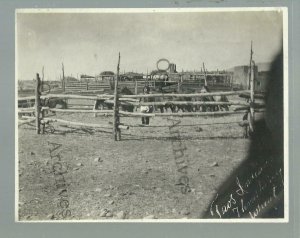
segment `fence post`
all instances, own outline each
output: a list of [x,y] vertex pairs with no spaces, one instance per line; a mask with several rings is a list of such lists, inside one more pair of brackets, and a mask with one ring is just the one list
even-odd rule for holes
[[203,65],[204,77],[204,81],[205,79],[204,84],[205,86],[209,86],[207,84],[207,78],[205,66],[203,61]]
[[40,134],[40,120],[41,104],[40,97],[41,93],[40,90],[41,82],[38,72],[36,75],[36,82],[35,99],[35,107],[36,123],[36,133],[39,134]]
[[253,132],[254,130],[254,72],[255,64],[253,60],[252,39],[251,41],[250,58],[249,74],[248,89],[250,89],[250,111],[248,115],[249,129],[250,132]]
[[119,113],[118,95],[118,84],[119,74],[120,56],[120,52],[119,54],[117,70],[117,75],[115,80],[114,95],[114,105],[113,122],[113,136],[115,141],[120,140],[121,138],[121,133],[119,127],[118,127],[120,122]]
[[64,65],[62,62],[62,89],[64,93],[65,91],[65,82],[64,69]]
[[135,95],[139,94],[138,93],[138,84],[136,79],[135,81]]
[[254,95],[254,84],[255,76],[254,78],[255,68],[255,64],[253,60],[252,63],[251,67],[250,84],[250,106],[249,123],[249,128],[252,133],[254,130],[254,122],[255,118],[254,105],[254,100],[255,102]]
[[180,88],[181,90],[180,85],[180,81],[179,79],[178,84],[177,92],[180,92]]
[[96,112],[98,104],[96,99],[94,103],[93,110],[95,111],[94,116],[95,117],[97,117],[97,113]]

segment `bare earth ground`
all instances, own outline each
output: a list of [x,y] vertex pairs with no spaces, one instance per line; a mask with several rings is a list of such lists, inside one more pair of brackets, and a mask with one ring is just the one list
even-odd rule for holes
[[[64,176],[67,187],[68,203],[71,214],[67,219],[94,219],[98,220],[117,219],[117,214],[123,210],[126,219],[140,219],[150,215],[154,218],[162,219],[199,218],[214,196],[217,188],[226,178],[246,157],[250,139],[243,139],[243,129],[237,124],[221,124],[232,121],[241,121],[242,115],[208,118],[199,117],[189,118],[179,118],[182,122],[176,127],[179,131],[181,137],[176,140],[181,140],[187,149],[184,154],[188,160],[188,176],[190,181],[191,191],[186,194],[182,194],[177,183],[180,176],[172,149],[172,137],[168,127],[141,127],[141,118],[122,118],[121,122],[133,125],[128,131],[122,131],[122,141],[113,142],[111,129],[84,130],[64,127],[54,123],[56,131],[52,134],[36,135],[34,127],[29,125],[20,126],[19,131],[19,220],[40,220],[61,219],[57,214],[62,208],[58,207],[61,189],[57,188],[53,171],[48,142],[62,144],[61,150],[61,160],[67,170]],[[59,113],[56,117],[72,121],[107,124],[112,121],[112,117],[96,117],[92,114],[67,114]],[[166,118],[154,118],[150,120],[150,125],[172,125]],[[111,217],[102,217],[104,208],[110,211]],[[204,125],[208,123],[217,123],[213,125]]]

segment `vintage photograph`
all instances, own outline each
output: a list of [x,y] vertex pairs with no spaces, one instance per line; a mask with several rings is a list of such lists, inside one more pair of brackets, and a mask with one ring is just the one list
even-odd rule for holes
[[16,58],[15,101],[16,120],[15,219],[21,222],[77,221],[84,222],[243,222],[288,222],[288,167],[287,128],[288,108],[287,16],[287,8],[212,8],[138,9],[17,9],[15,14],[16,24],[15,54]]

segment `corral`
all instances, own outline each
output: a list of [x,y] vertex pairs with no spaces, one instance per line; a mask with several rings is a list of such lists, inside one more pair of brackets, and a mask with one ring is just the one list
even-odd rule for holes
[[[263,116],[262,104],[254,102],[253,77],[251,77],[251,90],[202,93],[161,93],[125,95],[118,92],[118,76],[114,84],[114,94],[77,95],[73,94],[43,94],[40,89],[41,83],[37,74],[35,97],[20,98],[19,101],[35,102],[28,108],[20,108],[18,112],[20,116],[19,127],[19,148],[20,204],[19,215],[20,219],[34,220],[59,219],[113,219],[168,218],[200,218],[216,189],[227,175],[245,159],[250,140],[245,139],[245,129],[251,131],[254,118]],[[162,113],[157,107],[166,105],[181,106],[190,106],[191,110],[179,112],[168,109]],[[184,166],[179,167],[176,158],[176,143],[183,146]],[[227,96],[229,101],[202,101],[203,97],[212,97],[214,96]],[[64,102],[55,105],[65,105],[65,108],[50,107],[48,102],[51,98]],[[142,106],[157,108],[151,113],[143,113],[136,111]],[[140,117],[151,117],[150,125],[141,125]],[[164,100],[142,103],[141,98],[159,98]],[[111,105],[111,109],[97,106],[98,101]],[[135,109],[131,112],[124,110],[123,106],[131,106]],[[229,110],[221,110],[220,106],[228,106]],[[59,152],[55,160],[52,151]],[[61,210],[61,202],[68,210]],[[184,181],[181,173],[184,167]],[[193,110],[199,105],[201,110]],[[218,111],[212,108],[219,105]],[[208,106],[211,110],[203,110]],[[58,179],[57,175],[64,175]],[[192,101],[185,98],[196,99]],[[180,87],[179,82],[176,87]]]

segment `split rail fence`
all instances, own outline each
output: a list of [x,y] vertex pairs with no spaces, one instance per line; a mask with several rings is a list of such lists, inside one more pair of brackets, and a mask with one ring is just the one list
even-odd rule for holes
[[[171,93],[145,94],[125,95],[119,95],[118,89],[120,56],[119,54],[119,58],[117,70],[117,76],[114,81],[114,95],[105,95],[105,94],[93,96],[54,94],[42,95],[41,90],[43,86],[38,73],[36,77],[35,97],[29,97],[21,98],[18,100],[34,100],[35,102],[34,107],[28,108],[23,108],[18,110],[19,115],[25,114],[30,112],[34,113],[35,117],[29,116],[21,116],[26,121],[21,121],[19,125],[29,123],[35,121],[36,131],[37,134],[44,133],[45,125],[51,122],[57,122],[72,125],[85,127],[104,128],[111,128],[114,140],[121,140],[121,129],[129,129],[129,126],[122,124],[120,118],[123,117],[162,117],[171,116],[175,117],[194,116],[222,116],[240,113],[247,114],[248,116],[246,125],[249,129],[249,131],[254,132],[254,127],[255,109],[260,105],[255,103],[254,86],[254,67],[251,67],[252,71],[249,76],[249,82],[250,90],[221,92],[199,93]],[[228,105],[236,105],[241,106],[239,110],[231,111],[194,112],[172,113],[142,113],[123,111],[119,110],[121,105],[144,106],[163,106],[168,104],[179,105],[217,105],[221,106]],[[113,115],[113,123],[105,125],[97,124],[89,124],[81,122],[75,122],[60,119],[48,118],[44,115],[46,111],[70,113],[90,113],[106,115]],[[41,100],[50,98],[69,99],[82,99],[94,101],[94,105],[93,110],[65,109],[50,108],[42,105]],[[238,102],[194,101],[184,101],[174,100],[174,98],[182,98],[186,97],[191,98],[195,98],[213,96],[229,96],[232,95],[239,95],[248,98],[248,102]],[[113,105],[113,110],[97,110],[97,101],[99,100],[110,101]],[[157,96],[167,101],[151,102],[141,102],[140,98],[156,98]],[[137,82],[135,82],[135,87],[137,92]],[[180,87],[180,82],[178,82],[178,87]]]
[[[23,108],[18,110],[19,115],[31,112],[34,113],[35,117],[29,116],[21,116],[26,121],[20,121],[20,125],[35,121],[36,131],[37,134],[43,133],[46,124],[53,122],[83,127],[104,128],[111,128],[114,141],[121,140],[121,129],[129,130],[129,126],[122,124],[120,118],[123,117],[161,117],[172,116],[178,117],[223,116],[242,113],[243,114],[248,113],[248,117],[246,125],[252,133],[254,129],[254,124],[255,112],[258,104],[255,103],[254,92],[254,80],[253,73],[250,79],[250,90],[221,92],[201,93],[190,93],[192,94],[177,93],[165,94],[161,93],[157,94],[123,95],[119,95],[118,90],[118,76],[116,79],[114,85],[114,95],[105,95],[105,94],[93,96],[72,95],[60,94],[55,94],[41,95],[40,89],[41,87],[41,81],[37,73],[36,81],[35,96],[33,97],[21,98],[18,100],[29,100],[35,99],[35,106],[30,108]],[[120,105],[131,105],[136,107],[141,106],[163,106],[168,104],[179,105],[220,105],[236,105],[241,106],[240,110],[230,111],[191,112],[173,113],[145,113],[124,111],[120,110]],[[76,113],[92,113],[102,115],[113,115],[113,124],[91,124],[80,122],[76,122],[59,119],[47,118],[45,112],[48,111],[53,112]],[[73,99],[82,99],[94,101],[94,106],[92,110],[68,109],[61,109],[45,107],[41,106],[41,100],[46,99],[46,98]],[[185,98],[183,97],[195,98],[211,96],[230,96],[233,95],[243,95],[250,100],[247,102],[227,102],[205,101],[174,101],[174,98]],[[96,106],[98,100],[110,101],[113,105],[113,110],[97,110]],[[165,101],[153,102],[141,102],[140,98],[155,98],[157,97],[164,98]]]

